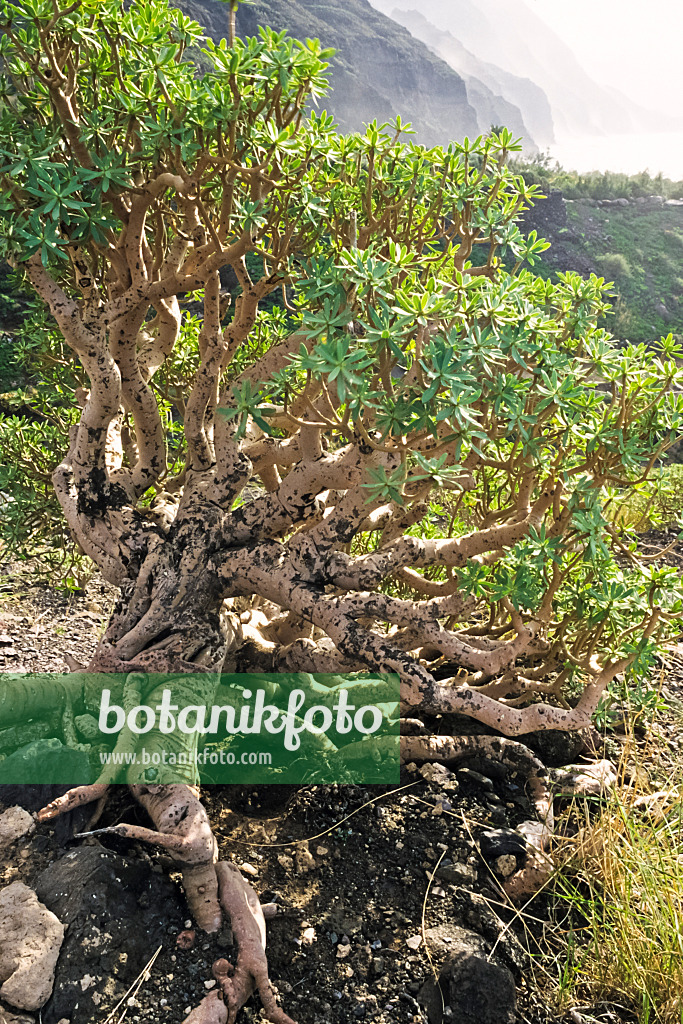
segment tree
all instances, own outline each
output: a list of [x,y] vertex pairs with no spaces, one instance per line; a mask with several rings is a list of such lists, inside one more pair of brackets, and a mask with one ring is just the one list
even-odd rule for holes
[[[517,146],[507,130],[429,151],[413,143],[401,121],[342,137],[328,114],[314,109],[325,88],[328,50],[262,28],[258,38],[213,44],[190,19],[160,0],[124,5],[123,0],[26,0],[1,4],[3,88],[0,128],[1,219],[4,254],[41,296],[88,387],[76,392],[83,409],[52,481],[69,528],[121,597],[88,670],[122,674],[138,696],[151,673],[188,674],[188,696],[213,692],[221,669],[339,673],[368,667],[399,673],[406,715],[465,714],[511,737],[536,729],[584,727],[610,682],[629,669],[642,674],[681,606],[674,570],[643,564],[617,535],[605,512],[621,487],[639,486],[682,424],[680,351],[669,336],[655,354],[644,346],[617,348],[595,321],[607,309],[601,279],[565,274],[553,285],[524,268],[546,244],[521,234],[514,220],[537,193],[506,166]],[[156,786],[131,768],[127,778],[158,831],[118,825],[121,833],[163,844],[179,861],[193,915],[209,931],[220,924],[214,838],[189,773],[186,786]],[[244,884],[221,866],[221,899],[248,951],[234,980],[218,969],[231,1020],[256,983],[273,1021],[289,1019],[276,1007],[242,912]],[[105,780],[71,794],[46,814],[103,794]],[[217,995],[192,1020],[226,1019]],[[439,741],[413,741],[410,756],[438,751]]]

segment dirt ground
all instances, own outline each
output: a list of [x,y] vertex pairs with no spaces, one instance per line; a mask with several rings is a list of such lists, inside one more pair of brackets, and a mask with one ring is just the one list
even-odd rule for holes
[[[522,779],[494,764],[478,762],[430,781],[410,765],[398,787],[320,786],[205,787],[203,794],[223,858],[237,863],[265,902],[276,901],[280,912],[267,928],[270,972],[284,1009],[300,1024],[372,1021],[381,1024],[432,1024],[436,1021],[548,1024],[592,1019],[609,1024],[636,1020],[627,1010],[606,1004],[585,1008],[573,1017],[555,1014],[531,967],[550,924],[543,896],[519,915],[501,891],[503,874],[522,864],[526,853],[514,826],[533,815]],[[212,987],[211,963],[222,955],[230,958],[232,937],[227,929],[212,938],[198,932],[190,949],[177,937],[190,926],[179,877],[160,853],[109,835],[74,840],[89,814],[83,810],[55,823],[42,824],[3,853],[0,887],[21,879],[69,926],[58,964],[55,992],[36,1020],[41,1024],[111,1024],[122,1021],[178,1024]],[[95,577],[79,597],[11,578],[9,566],[0,567],[3,591],[0,606],[0,671],[65,671],[65,654],[81,662],[88,658],[112,606],[113,593]],[[433,980],[446,958],[464,942],[477,954],[480,971],[469,995],[460,984],[460,1008],[436,1002]],[[115,787],[99,825],[143,819],[125,787]],[[0,801],[34,810],[46,799],[40,787],[0,790]],[[679,729],[666,723],[659,727],[665,748],[678,756]],[[254,998],[238,1017],[245,1024],[265,1020]],[[665,675],[675,704],[678,684],[673,661]],[[669,556],[683,565],[683,545]],[[666,535],[652,535],[647,542],[665,544]],[[0,1021],[14,1020],[0,1005]]]

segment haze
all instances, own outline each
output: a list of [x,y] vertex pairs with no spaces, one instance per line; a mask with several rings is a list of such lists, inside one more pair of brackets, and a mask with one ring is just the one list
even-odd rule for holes
[[[371,4],[402,23],[462,74],[468,70],[462,46],[478,60],[491,64],[522,79],[529,79],[543,90],[552,109],[553,131],[548,140],[532,130],[532,136],[566,167],[581,170],[659,171],[678,180],[683,179],[683,65],[680,50],[683,33],[683,3],[679,0],[651,0],[647,5],[629,0],[370,0]],[[529,128],[535,112],[521,106]],[[507,94],[507,98],[519,104],[519,98]]]
[[[527,0],[528,6],[567,42],[585,69],[601,83],[613,85],[641,105],[680,116],[683,91],[683,62],[680,57],[683,37],[683,4],[678,0],[650,0],[646,5],[632,0]],[[427,13],[432,0],[422,0],[421,6]],[[514,8],[520,0],[507,0],[510,7]]]

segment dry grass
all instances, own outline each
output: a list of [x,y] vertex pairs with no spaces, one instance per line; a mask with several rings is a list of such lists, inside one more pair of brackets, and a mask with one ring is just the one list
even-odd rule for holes
[[[578,834],[566,843],[563,866],[556,876],[554,888],[557,917],[564,937],[556,961],[560,1008],[565,1010],[582,1002],[614,1001],[635,1011],[640,1024],[683,1024],[683,765],[657,794],[645,794],[634,786],[619,789],[604,805],[588,804],[571,812],[580,824]],[[643,756],[644,768],[655,751],[651,750]]]

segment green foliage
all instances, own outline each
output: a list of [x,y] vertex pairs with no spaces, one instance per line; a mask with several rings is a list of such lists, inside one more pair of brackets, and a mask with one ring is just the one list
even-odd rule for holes
[[635,175],[609,171],[581,173],[564,169],[547,154],[540,154],[531,160],[517,161],[515,166],[528,183],[541,186],[544,191],[551,188],[560,189],[566,199],[633,199],[659,195],[665,198],[678,199],[683,198],[683,180],[673,181],[659,173],[653,177],[645,170]]
[[631,269],[625,256],[620,253],[609,253],[596,257],[600,271],[608,280],[616,280],[631,277]]
[[683,526],[683,464],[667,464],[656,467],[648,478],[636,484],[628,490],[611,490],[607,514],[618,526],[640,532],[650,529],[669,527],[680,522]]
[[[33,0],[22,5],[0,4],[0,56],[6,64],[0,121],[0,175],[5,186],[0,204],[5,258],[25,260],[37,254],[45,268],[67,260],[67,246],[75,242],[107,245],[118,223],[117,198],[150,168],[178,158],[190,168],[202,150],[203,140],[214,139],[238,120],[243,137],[235,144],[238,152],[249,146],[255,160],[276,145],[283,151],[294,148],[294,126],[263,116],[262,97],[278,89],[280,110],[295,102],[301,90],[315,97],[323,91],[326,52],[316,43],[299,43],[264,28],[259,39],[237,40],[232,48],[203,38],[199,25],[159,0],[126,8],[121,0],[90,0],[57,15],[50,0]],[[55,17],[56,45],[68,39],[82,45],[78,81],[82,128],[65,149],[60,121],[50,111],[50,82],[63,74],[56,65],[34,74],[42,49],[41,30]],[[257,227],[263,215],[258,205],[243,199],[238,215],[243,228]],[[209,70],[199,79],[185,51],[202,43]],[[125,142],[134,123],[138,142],[133,151]],[[240,102],[235,106],[232,87],[239,82]],[[31,89],[23,88],[28,76],[32,78]],[[298,213],[306,217],[306,203]],[[110,46],[112,38],[123,45]]]

